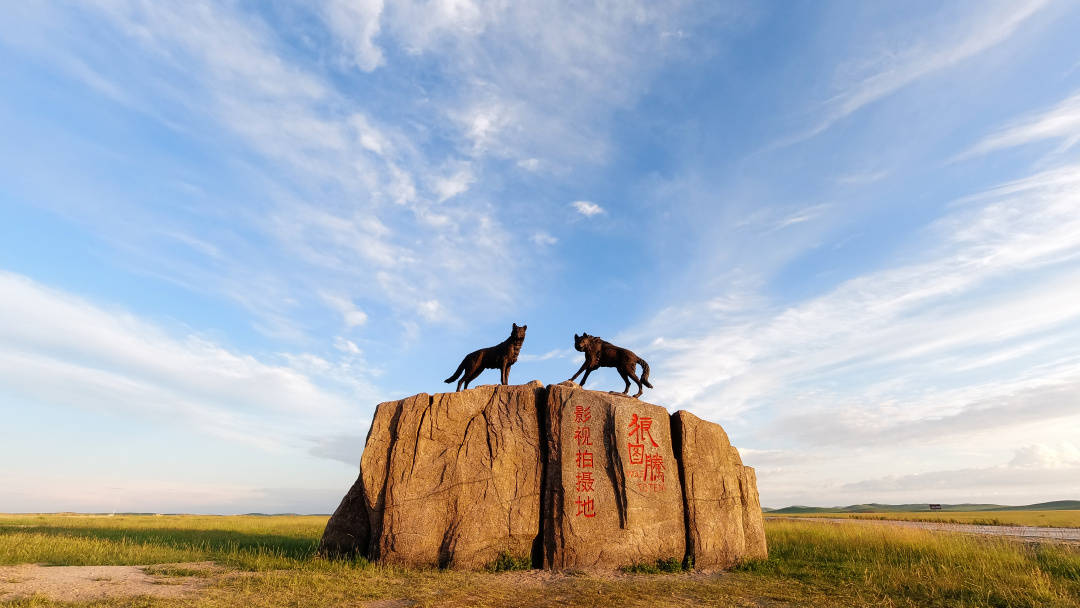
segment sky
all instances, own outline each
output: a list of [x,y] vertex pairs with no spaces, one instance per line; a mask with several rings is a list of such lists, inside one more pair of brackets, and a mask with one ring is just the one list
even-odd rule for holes
[[[649,362],[654,386],[643,398],[720,423],[757,474],[763,505],[937,502],[1027,503],[1080,497],[1080,39],[1080,5],[1069,1],[903,2],[476,2],[468,0],[183,1],[12,2],[0,23],[0,456],[0,512],[331,512],[354,479],[374,405],[421,392],[438,393],[465,353],[503,340],[514,322],[529,328],[511,383],[563,381],[579,368],[572,335],[586,331],[632,349]],[[591,374],[589,389],[623,389],[613,369]],[[490,370],[476,384],[498,382]]]

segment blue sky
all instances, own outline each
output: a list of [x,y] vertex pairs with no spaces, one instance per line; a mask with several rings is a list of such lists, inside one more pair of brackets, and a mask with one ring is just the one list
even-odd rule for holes
[[[584,6],[547,2],[324,0],[317,3],[95,1],[80,3],[16,3],[0,22],[0,410],[0,511],[330,512],[351,481],[376,402],[441,389],[464,353],[503,340],[514,321],[530,327],[512,382],[564,380],[581,364],[571,336],[584,330],[630,347],[650,362],[655,389],[645,399],[722,423],[758,475],[763,505],[966,501],[1018,503],[1080,497],[1080,38],[1080,6],[1054,1],[866,3],[860,2],[623,2]],[[615,372],[593,373],[590,388],[622,389]]]

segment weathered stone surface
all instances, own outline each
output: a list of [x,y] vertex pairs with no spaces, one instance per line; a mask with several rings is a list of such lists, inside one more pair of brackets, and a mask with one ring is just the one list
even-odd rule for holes
[[571,382],[549,387],[547,403],[547,467],[545,483],[543,565],[550,568],[615,567],[672,558],[682,561],[685,551],[685,534],[681,486],[672,449],[669,416],[665,408],[622,396],[585,390]]
[[702,420],[686,411],[678,411],[672,417],[672,429],[681,466],[681,475],[685,490],[687,554],[697,568],[726,568],[743,559],[767,557],[762,516],[753,468],[743,465],[737,450],[731,445],[725,432],[719,425]]
[[743,520],[745,539],[745,552],[741,559],[764,559],[768,557],[767,545],[764,529],[764,520],[757,488],[755,470],[751,467],[743,466],[741,479],[741,492],[743,500]]
[[456,393],[419,395],[378,405],[361,460],[361,473],[327,525],[319,551],[328,556],[358,554],[388,563],[465,568],[480,568],[505,553],[551,568],[610,568],[665,559],[691,559],[699,568],[725,568],[743,559],[767,556],[754,470],[745,466],[721,427],[681,411],[670,417],[664,408],[616,394],[585,390],[570,382],[544,388],[536,381],[522,386],[483,386]]
[[542,385],[537,381],[523,386],[484,386],[457,393],[438,394],[433,397],[423,394],[378,406],[361,461],[361,475],[328,524],[321,547],[329,554],[338,554],[352,550],[387,563],[479,569],[502,553],[528,558],[539,531],[539,508],[541,465],[537,405]]

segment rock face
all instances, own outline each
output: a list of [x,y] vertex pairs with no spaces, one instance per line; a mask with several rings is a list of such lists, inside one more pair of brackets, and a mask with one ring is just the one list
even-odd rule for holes
[[529,558],[539,530],[539,508],[541,465],[537,408],[543,386],[538,382],[522,386],[484,386],[461,392],[429,396],[425,394],[378,405],[361,461],[361,474],[328,523],[320,549],[329,555],[356,553],[388,563],[478,569],[504,553]]
[[545,533],[543,541],[543,566],[556,569],[653,563],[660,559],[684,559],[685,535],[682,490],[671,442],[669,415],[664,408],[624,396],[585,390],[570,382],[550,387],[547,400],[547,468],[544,492]]
[[665,559],[691,559],[698,568],[725,568],[743,559],[767,556],[754,470],[744,465],[721,427],[681,411],[670,417],[664,408],[618,395],[585,390],[570,382],[545,388],[537,381],[521,386],[484,386],[455,393],[415,396],[378,405],[367,439],[359,476],[327,524],[319,551],[330,556],[357,554],[387,563],[478,569],[503,554],[531,560],[535,568],[610,568]]
[[718,425],[704,421],[686,411],[678,411],[672,417],[672,430],[681,465],[685,494],[687,554],[699,568],[727,568],[741,559],[767,557],[762,516],[753,468],[743,466],[737,450],[730,443],[725,431]]

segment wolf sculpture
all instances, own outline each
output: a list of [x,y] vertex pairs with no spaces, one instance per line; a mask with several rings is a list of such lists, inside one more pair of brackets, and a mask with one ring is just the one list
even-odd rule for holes
[[[574,346],[576,350],[585,353],[585,361],[579,369],[569,381],[573,381],[584,371],[580,385],[584,386],[590,373],[600,367],[612,367],[616,369],[626,384],[623,394],[627,394],[630,387],[630,379],[637,383],[638,391],[632,398],[639,398],[643,391],[642,385],[653,388],[648,380],[649,372],[649,367],[646,361],[627,349],[616,346],[600,338],[583,333],[580,337],[575,333],[574,340]],[[642,367],[642,372],[640,380],[635,372],[638,362]]]
[[509,337],[497,345],[477,350],[465,356],[453,375],[443,382],[450,383],[459,378],[455,392],[460,391],[463,385],[467,390],[469,383],[473,380],[485,369],[499,369],[501,373],[501,384],[508,385],[509,369],[518,359],[525,336],[527,325],[518,326],[514,323]]

